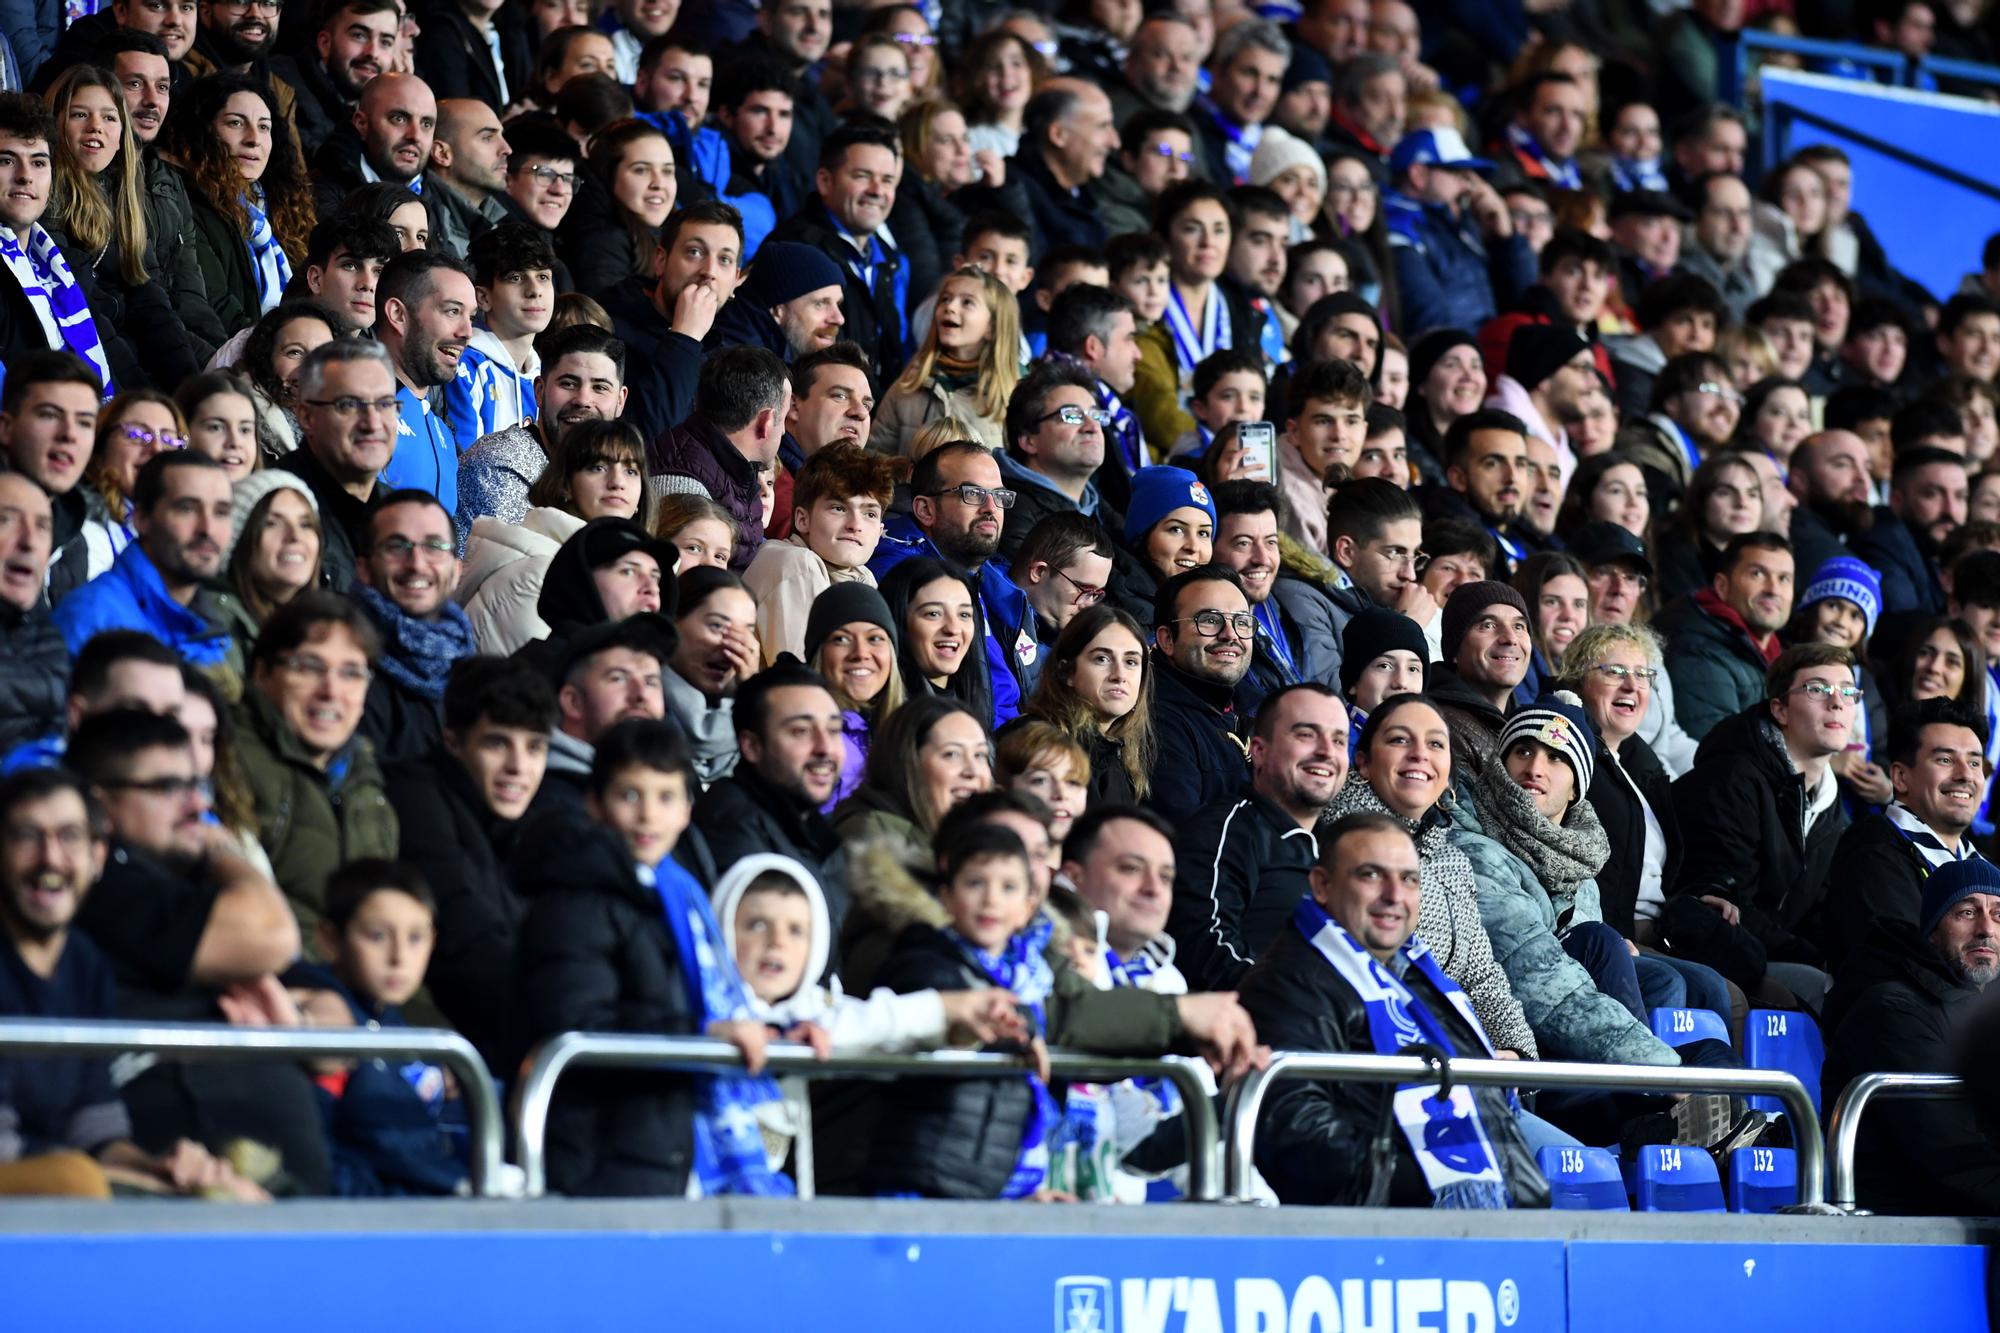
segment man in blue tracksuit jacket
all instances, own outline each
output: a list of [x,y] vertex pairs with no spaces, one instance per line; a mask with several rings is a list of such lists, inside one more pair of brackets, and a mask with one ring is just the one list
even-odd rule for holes
[[1441,327],[1475,331],[1497,314],[1496,285],[1509,301],[1536,281],[1536,258],[1525,239],[1513,233],[1510,217],[1500,199],[1474,174],[1492,170],[1492,162],[1473,156],[1456,129],[1426,129],[1404,135],[1390,155],[1391,190],[1383,195],[1384,218],[1399,288],[1406,336]]

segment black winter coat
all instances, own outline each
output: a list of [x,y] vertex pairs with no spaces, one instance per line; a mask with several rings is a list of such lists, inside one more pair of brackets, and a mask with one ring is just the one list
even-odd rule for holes
[[[348,99],[334,84],[323,62],[311,48],[302,48],[297,56],[274,56],[269,63],[273,76],[289,84],[294,92],[295,121],[304,155],[310,160],[337,127],[350,124],[357,101]],[[425,29],[418,42],[419,49],[429,30],[429,17],[425,16]],[[442,88],[460,86],[453,84],[439,84]]]
[[[115,317],[121,310],[100,288],[91,258],[69,244],[58,232],[51,233],[83,292],[116,387],[143,386],[146,382],[130,344],[123,338]],[[29,298],[10,274],[0,269],[0,364],[15,362],[26,352],[50,349],[49,340]]]
[[1837,970],[1845,960],[1863,953],[1880,937],[1884,927],[1893,923],[1914,931],[1920,922],[1923,885],[1929,874],[1928,864],[1913,842],[1884,814],[1870,814],[1854,823],[1840,838],[1827,878],[1823,930],[1825,953]]
[[[1822,1076],[1822,1104],[1830,1107],[1853,1076],[1869,1072],[1955,1073],[1966,1030],[1978,1007],[1979,992],[1960,980],[1911,927],[1885,926],[1868,950],[1848,960],[1827,1011],[1832,1030]],[[1981,1131],[1978,1106],[1971,1100],[1884,1099],[1862,1121],[1856,1160],[1857,1203],[1880,1214],[1992,1216],[2000,1196],[2000,1148]],[[1840,998],[1852,985],[1861,988],[1843,1005]]]
[[54,625],[46,602],[24,613],[0,603],[0,755],[27,741],[59,733],[63,729],[71,661],[65,642]]
[[359,500],[337,484],[307,447],[302,446],[272,465],[295,473],[312,491],[317,502],[322,538],[321,585],[331,591],[345,593],[355,582],[356,552],[366,543],[368,518],[374,501],[387,492],[378,480],[366,501]]
[[1176,944],[1175,961],[1193,991],[1231,990],[1285,926],[1300,898],[1310,893],[1309,874],[1318,857],[1315,836],[1246,782],[1235,794],[1205,806],[1177,827],[1175,842],[1176,881],[1167,929]]
[[1672,795],[1672,780],[1646,741],[1634,734],[1617,751],[1624,764],[1622,776],[1601,740],[1587,797],[1607,836],[1611,855],[1596,877],[1603,921],[1628,939],[1634,938],[1636,905],[1644,857],[1646,823],[1640,793],[1661,825],[1666,854],[1663,870],[1663,892],[1671,894],[1682,863],[1682,840]]
[[671,321],[653,304],[651,279],[634,276],[598,294],[598,298],[613,319],[614,332],[626,345],[626,380],[631,396],[622,417],[636,424],[649,442],[681,423],[691,412],[703,354],[702,344],[672,328]]
[[[1256,1165],[1284,1204],[1431,1206],[1432,1195],[1416,1157],[1388,1117],[1391,1085],[1290,1080],[1277,1083],[1266,1101],[1257,1136]],[[1276,1050],[1375,1053],[1365,1006],[1360,997],[1298,931],[1286,927],[1240,983],[1238,996],[1255,1023],[1260,1041]],[[1500,1088],[1479,1088],[1475,1092],[1482,1122],[1495,1147],[1515,1207],[1548,1207],[1549,1191]],[[1451,1033],[1455,1056],[1485,1057],[1485,1044],[1419,971],[1410,968],[1402,979]],[[1385,1135],[1394,1163],[1384,1172],[1377,1154],[1378,1136]]]
[[494,1069],[514,1069],[520,1052],[511,1048],[516,941],[527,903],[514,889],[508,863],[514,823],[498,819],[486,805],[461,764],[442,753],[385,768],[385,786],[400,826],[400,858],[421,870],[437,901],[436,940],[425,981],[433,1002],[457,1030],[467,1035]]
[[[261,314],[261,302],[248,246],[244,235],[208,201],[186,172],[177,168],[189,201],[193,226],[191,240],[209,304],[226,335],[232,335],[254,324]],[[329,216],[333,208],[316,197],[319,216]],[[338,204],[337,193],[331,203]]]
[[1801,963],[1824,968],[1827,962],[1816,942],[1828,870],[1848,819],[1838,799],[1805,829],[1804,816],[1808,795],[1763,702],[1717,724],[1700,745],[1694,768],[1671,786],[1679,826],[1701,833],[1686,840],[1683,866],[1675,889],[1682,894],[1723,896],[1741,909],[1741,926],[1763,943],[1771,961]]
[[[837,942],[851,901],[847,880],[847,853],[831,823],[815,808],[773,788],[752,765],[741,761],[729,776],[712,784],[695,805],[691,826],[699,831],[718,872],[746,856],[761,852],[789,856],[805,866],[819,882],[827,902],[831,938]],[[830,959],[829,971],[837,970],[838,957]]]
[[1245,685],[1233,691],[1192,679],[1175,669],[1156,647],[1153,651],[1155,764],[1146,804],[1172,824],[1191,819],[1200,809],[1235,793],[1249,776],[1248,745],[1251,717],[1241,701]]
[[367,691],[359,732],[372,743],[379,761],[384,764],[423,759],[439,747],[442,735],[442,700],[426,697],[404,686],[378,667]]
[[[901,249],[884,243],[885,260],[875,266],[872,291],[864,285],[854,266],[857,257],[852,246],[837,232],[825,204],[814,194],[792,216],[778,220],[766,241],[803,243],[832,259],[841,270],[843,286],[842,312],[846,321],[841,337],[857,344],[867,353],[873,383],[886,386],[900,373],[906,359],[903,345],[902,314],[897,305],[896,271],[907,262]],[[922,299],[912,286],[908,294],[912,301]]]
[[[613,832],[593,824],[550,818],[524,831],[516,864],[517,881],[530,904],[520,936],[517,990],[518,1040],[523,1049],[565,1030],[694,1036],[699,1023],[680,958],[656,892],[640,884],[628,851]],[[588,1196],[683,1196],[692,1164],[695,1092],[686,1076],[624,1071],[585,1071],[561,1082],[550,1112],[547,1141],[548,1185],[557,1193]]]
[[[867,1194],[910,1194],[933,1198],[992,1199],[999,1198],[1014,1168],[1033,1111],[1032,1094],[1023,1078],[961,1079],[909,1078],[896,1081],[883,1092],[864,1176]],[[946,991],[989,988],[992,983],[947,936],[929,925],[911,925],[899,935],[875,983],[905,994],[931,989]]]
[[497,114],[528,91],[533,75],[533,48],[523,8],[503,4],[491,17],[499,42],[507,96],[503,96],[486,37],[475,28],[458,3],[424,4],[418,14],[421,26],[414,53],[416,66],[433,87],[451,90],[453,96],[473,97],[486,102]]
[[1886,506],[1876,506],[1876,523],[1866,532],[1856,534],[1849,543],[1852,553],[1875,568],[1881,574],[1881,606],[1884,614],[1908,613],[1941,614],[1946,610],[1947,602],[1936,561],[1926,553],[1916,534]]

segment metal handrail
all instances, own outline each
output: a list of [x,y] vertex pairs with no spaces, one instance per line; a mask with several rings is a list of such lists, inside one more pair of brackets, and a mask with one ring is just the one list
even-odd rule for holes
[[[528,1198],[540,1198],[546,1191],[545,1149],[549,1111],[558,1079],[573,1065],[695,1072],[742,1068],[742,1052],[732,1044],[708,1038],[569,1032],[553,1036],[535,1048],[518,1089],[515,1144]],[[1050,1075],[1070,1081],[1106,1082],[1138,1077],[1167,1077],[1182,1095],[1184,1128],[1188,1138],[1189,1198],[1207,1203],[1218,1198],[1215,1163],[1218,1140],[1217,1119],[1196,1061],[1179,1057],[1155,1059],[1105,1057],[1066,1051],[1049,1051]],[[1021,1057],[951,1049],[914,1054],[845,1055],[820,1060],[808,1046],[777,1043],[766,1048],[767,1073],[808,1079],[851,1076],[1000,1077],[1021,1074],[1027,1067]],[[794,1168],[801,1199],[815,1194],[810,1106],[794,1145]]]
[[[1777,1071],[1468,1059],[1451,1059],[1448,1076],[1459,1085],[1772,1095],[1785,1102],[1796,1150],[1801,1206],[1824,1205],[1824,1144],[1810,1094],[1794,1075]],[[1436,1063],[1419,1057],[1356,1053],[1276,1052],[1265,1069],[1251,1073],[1231,1089],[1225,1107],[1224,1199],[1234,1202],[1250,1202],[1255,1138],[1263,1104],[1270,1086],[1282,1079],[1319,1078],[1334,1081],[1434,1085],[1440,1081]]]
[[1747,73],[1748,58],[1752,52],[1786,53],[1824,60],[1846,61],[1861,67],[1880,69],[1894,76],[1898,84],[1904,83],[1908,61],[1901,53],[1832,40],[1789,36],[1746,27],[1739,35],[1738,60],[1739,69]]
[[1827,1133],[1831,1156],[1830,1204],[1850,1213],[1857,1208],[1855,1166],[1862,1112],[1878,1097],[1949,1098],[1963,1094],[1963,1081],[1953,1075],[1876,1072],[1856,1076],[1846,1086],[1828,1114]]
[[1992,86],[2000,85],[2000,66],[1948,57],[1925,56],[1916,63],[1914,73],[1921,75],[1927,73],[1935,77],[1977,83]]
[[471,1150],[469,1166],[472,1191],[485,1198],[501,1195],[503,1129],[500,1106],[489,1069],[472,1044],[456,1032],[422,1028],[339,1029],[244,1027],[222,1024],[0,1019],[0,1053],[53,1056],[114,1056],[140,1050],[181,1062],[243,1062],[333,1059],[417,1058],[435,1060],[455,1072],[468,1110]]

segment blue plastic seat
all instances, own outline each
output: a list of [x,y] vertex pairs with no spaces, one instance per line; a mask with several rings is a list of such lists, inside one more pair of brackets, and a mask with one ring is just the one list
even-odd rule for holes
[[1727,1192],[1729,1211],[1741,1213],[1770,1213],[1799,1202],[1795,1153],[1793,1149],[1748,1147],[1735,1150],[1729,1155]]
[[1730,1045],[1728,1026],[1723,1017],[1711,1010],[1687,1008],[1653,1008],[1650,1012],[1650,1025],[1653,1033],[1669,1046],[1677,1048],[1695,1040],[1714,1039]]
[[[1791,1072],[1803,1083],[1817,1112],[1821,1098],[1821,1069],[1824,1059],[1823,1042],[1816,1022],[1805,1012],[1752,1009],[1746,1017],[1743,1059],[1746,1068]],[[1747,1100],[1748,1108],[1782,1115],[1784,1105],[1773,1097],[1753,1096]]]
[[1605,1148],[1548,1146],[1538,1150],[1538,1163],[1551,1188],[1551,1206],[1556,1209],[1598,1211],[1629,1211],[1630,1206],[1618,1163],[1613,1153]]
[[1723,1192],[1714,1160],[1702,1148],[1676,1145],[1649,1145],[1640,1149],[1635,1178],[1637,1210],[1643,1212],[1705,1212],[1720,1213],[1725,1211]]

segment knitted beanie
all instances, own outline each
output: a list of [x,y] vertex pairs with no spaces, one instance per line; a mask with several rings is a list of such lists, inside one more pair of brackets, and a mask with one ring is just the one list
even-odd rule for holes
[[1151,530],[1173,510],[1188,507],[1205,511],[1213,525],[1216,518],[1213,499],[1209,490],[1192,471],[1180,467],[1159,465],[1142,467],[1131,476],[1130,501],[1126,509],[1124,529],[1128,547],[1135,550],[1142,549]]
[[1592,781],[1597,736],[1584,711],[1580,697],[1565,690],[1542,696],[1509,718],[1500,735],[1497,754],[1505,756],[1516,742],[1526,738],[1546,746],[1571,765],[1575,779],[1574,799],[1582,799]]
[[834,261],[812,246],[794,242],[768,242],[759,247],[743,283],[742,294],[755,306],[764,308],[777,307],[821,288],[842,286],[842,274]]
[[1422,628],[1404,614],[1378,607],[1369,607],[1355,614],[1342,632],[1342,656],[1339,671],[1343,693],[1351,699],[1360,674],[1375,660],[1394,650],[1407,650],[1417,657],[1427,680],[1429,667],[1429,650]]
[[316,497],[300,476],[287,470],[266,467],[253,472],[232,485],[232,520],[230,536],[222,557],[223,567],[227,567],[253,508],[268,495],[279,489],[290,489],[301,496],[316,516],[319,509]]
[[1521,594],[1508,584],[1493,580],[1483,580],[1460,585],[1447,600],[1441,615],[1441,659],[1444,665],[1456,671],[1456,658],[1464,636],[1481,612],[1494,605],[1503,604],[1515,609],[1532,622],[1529,610]]
[[1518,382],[1524,389],[1533,390],[1582,353],[1589,351],[1590,345],[1586,338],[1574,328],[1551,324],[1523,323],[1516,328],[1509,343],[1505,366],[1506,374]]
[[876,587],[865,582],[854,580],[835,582],[817,596],[811,605],[804,637],[805,663],[809,666],[814,663],[826,639],[841,626],[859,622],[876,625],[887,631],[893,646],[898,638],[894,617],[886,601]]
[[1273,180],[1296,167],[1307,167],[1317,176],[1322,189],[1326,187],[1327,177],[1325,163],[1310,146],[1277,125],[1267,125],[1252,158],[1249,181],[1255,186],[1269,186]]
[[1966,897],[1976,894],[2000,895],[2000,868],[1982,856],[1975,854],[1965,859],[1950,861],[1931,871],[1924,881],[1921,896],[1921,933],[1927,938],[1952,906]]
[[1463,345],[1478,349],[1478,343],[1472,335],[1460,329],[1436,329],[1421,335],[1409,349],[1409,386],[1413,395],[1420,389],[1438,362],[1455,347]]
[[1820,566],[1797,602],[1800,611],[1822,600],[1840,598],[1852,602],[1862,611],[1865,621],[1864,638],[1873,634],[1882,606],[1881,577],[1875,569],[1860,559],[1850,556],[1839,556],[1828,559]]

